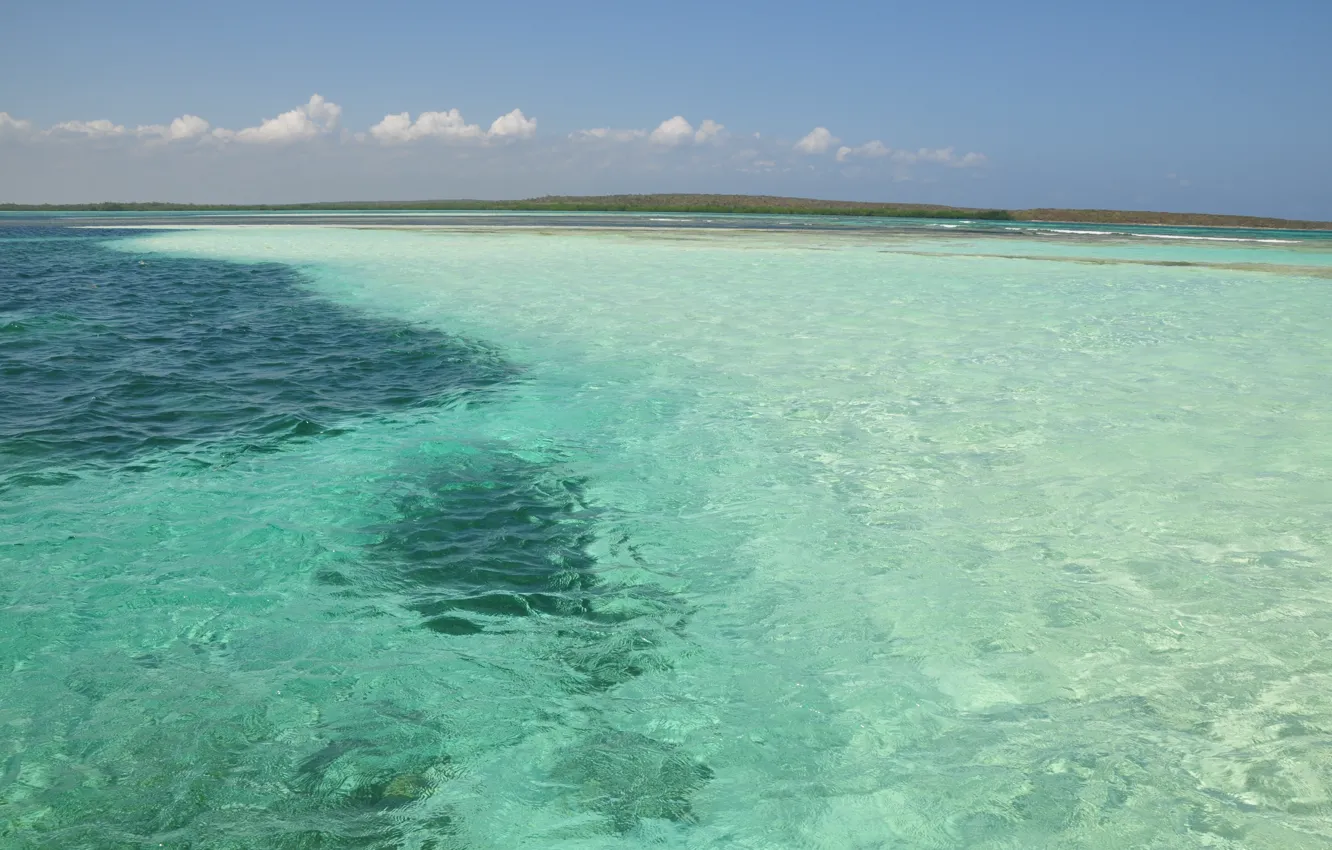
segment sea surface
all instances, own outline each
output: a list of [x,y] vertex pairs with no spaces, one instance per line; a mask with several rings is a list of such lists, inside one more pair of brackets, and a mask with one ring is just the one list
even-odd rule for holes
[[1332,237],[1295,232],[733,216],[375,214],[0,216],[0,848],[405,848],[463,850],[647,848],[1332,848]]

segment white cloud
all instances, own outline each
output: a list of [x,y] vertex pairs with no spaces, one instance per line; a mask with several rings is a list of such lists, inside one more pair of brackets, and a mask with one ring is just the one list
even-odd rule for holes
[[914,152],[906,151],[897,151],[897,157],[900,161],[909,163],[922,162],[942,164],[951,164],[957,161],[951,147],[949,148],[931,149],[921,148]]
[[710,141],[719,141],[725,137],[726,133],[725,126],[711,119],[705,119],[695,134],[695,141],[699,143],[704,143]]
[[169,127],[169,137],[174,140],[194,138],[205,134],[209,128],[209,122],[197,116],[187,114],[173,120]]
[[519,108],[496,119],[492,124],[488,132],[488,136],[495,137],[530,138],[535,135],[537,123],[535,118],[528,119]]
[[636,129],[631,130],[604,128],[595,128],[591,129],[580,130],[570,134],[570,138],[576,141],[584,141],[605,140],[623,142],[644,138],[647,134],[646,130]]
[[122,135],[127,131],[123,125],[117,125],[106,119],[100,119],[91,121],[67,121],[56,124],[48,129],[47,133],[63,133],[84,135],[90,138]]
[[893,151],[877,139],[856,147],[841,146],[836,153],[836,160],[843,163],[856,156],[874,158],[892,155]]
[[342,110],[339,105],[325,100],[321,95],[314,94],[304,109],[307,115],[326,129],[331,130],[336,127]]
[[683,117],[678,115],[664,121],[651,133],[649,138],[653,143],[669,146],[675,146],[691,140],[695,133],[694,127]]
[[446,111],[424,112],[413,122],[408,112],[388,115],[369,129],[370,135],[382,143],[390,144],[410,142],[430,138],[449,140],[459,140],[493,138],[530,138],[536,134],[537,120],[526,116],[519,108],[495,119],[488,131],[483,131],[479,125],[467,123],[457,108]]
[[[424,113],[421,117],[423,127],[414,125],[408,112],[387,115],[379,122],[371,127],[368,132],[375,138],[385,143],[410,141],[427,135],[424,124],[440,113]],[[459,114],[458,123],[463,123]]]
[[934,149],[921,148],[914,151],[897,150],[893,151],[894,160],[909,164],[920,163],[933,163],[957,168],[976,167],[985,164],[987,158],[982,154],[971,152],[961,156],[957,155],[952,147]]
[[0,112],[0,137],[7,135],[25,135],[32,130],[32,125],[30,121],[21,119],[15,119],[6,112]]
[[819,126],[797,142],[794,147],[798,152],[809,154],[821,154],[826,152],[832,145],[836,144],[841,140],[836,137],[825,127]]
[[313,138],[332,131],[337,127],[342,108],[315,93],[308,103],[270,119],[266,119],[258,126],[235,131],[220,129],[214,130],[212,135],[217,139],[256,143],[284,143]]
[[742,162],[739,166],[739,171],[750,173],[769,173],[777,170],[778,164],[776,160],[766,159],[754,159],[747,162]]
[[186,114],[175,119],[168,125],[142,125],[136,128],[135,134],[141,137],[150,138],[155,137],[162,141],[174,141],[194,139],[205,135],[210,127],[209,122],[195,115]]
[[422,112],[413,123],[408,112],[389,115],[370,128],[370,135],[384,143],[403,143],[425,138],[460,139],[479,138],[484,134],[479,125],[467,124],[457,108],[445,111]]
[[920,148],[914,151],[889,148],[877,139],[855,147],[842,146],[837,150],[836,159],[840,162],[848,162],[855,158],[877,158],[890,157],[893,162],[904,165],[912,165],[922,163],[936,164],[959,168],[976,167],[985,164],[987,158],[982,154],[972,152],[958,157],[952,147],[934,149]]
[[719,142],[728,136],[725,126],[711,119],[704,120],[697,129],[682,116],[677,115],[662,122],[651,132],[639,129],[626,129],[598,128],[579,130],[570,134],[569,138],[575,141],[606,141],[625,142],[646,138],[655,144],[671,147],[692,143]]

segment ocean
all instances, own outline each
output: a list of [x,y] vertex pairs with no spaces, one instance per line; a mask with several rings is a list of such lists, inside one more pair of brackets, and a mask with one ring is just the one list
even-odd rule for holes
[[379,214],[0,216],[0,848],[857,848],[1332,848],[1332,237],[1296,232],[694,215]]

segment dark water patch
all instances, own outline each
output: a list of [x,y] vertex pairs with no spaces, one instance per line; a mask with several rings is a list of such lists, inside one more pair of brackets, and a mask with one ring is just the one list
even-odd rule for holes
[[[420,616],[419,625],[444,641],[499,640],[518,632],[539,638],[523,645],[540,647],[542,668],[559,670],[553,684],[564,697],[602,694],[647,674],[668,672],[687,641],[683,635],[689,612],[684,600],[655,584],[607,582],[591,547],[609,522],[588,495],[586,481],[554,462],[532,461],[502,449],[472,447],[407,480],[393,500],[393,519],[367,529],[379,539],[368,547],[363,575],[340,574],[328,584],[361,593],[390,595]],[[624,832],[646,817],[692,822],[689,798],[711,778],[711,770],[677,746],[636,733],[607,729],[582,735],[556,766],[550,782],[570,790],[565,799],[603,815],[612,830]],[[625,534],[614,532],[625,552]]]
[[419,598],[418,604],[436,613],[452,608],[484,614],[497,606],[509,614],[542,610],[553,614],[590,611],[595,560],[586,549],[595,536],[584,491],[585,480],[564,476],[551,467],[502,452],[467,451],[451,462],[404,481],[395,501],[394,520],[368,529],[381,539],[370,547],[371,557],[394,566],[382,579],[396,589],[407,589]]
[[[682,601],[651,585],[623,586],[603,581],[596,558],[589,552],[598,532],[599,510],[588,500],[585,481],[551,464],[527,460],[505,451],[458,452],[449,462],[404,481],[394,500],[393,520],[366,529],[379,540],[368,547],[370,567],[363,580],[369,592],[389,591],[420,615],[422,628],[452,636],[506,631],[518,620],[536,620],[562,649],[558,662],[568,670],[571,688],[600,691],[648,671],[670,669],[666,634],[678,634],[688,619]],[[341,574],[332,583],[348,580]]]
[[335,435],[356,416],[479,398],[486,390],[516,376],[518,370],[487,345],[434,331],[365,317],[310,295],[296,272],[281,265],[242,266],[223,262],[123,255],[100,244],[113,232],[99,231],[93,240],[74,230],[51,229],[47,237],[0,242],[0,375],[6,402],[0,406],[0,490],[65,479],[58,471],[94,465],[118,469],[155,452],[225,440],[238,441],[250,450],[271,450],[288,441]]

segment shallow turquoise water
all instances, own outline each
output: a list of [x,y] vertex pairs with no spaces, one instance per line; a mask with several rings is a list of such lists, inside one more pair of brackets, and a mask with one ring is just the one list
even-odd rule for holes
[[[14,846],[343,847],[1332,847],[1332,684],[1328,514],[1332,513],[1332,307],[1324,243],[1218,243],[973,234],[456,227],[417,231],[282,226],[82,235],[77,245],[97,270],[63,271],[67,291],[122,286],[121,314],[150,323],[160,290],[133,307],[147,276],[182,299],[161,322],[164,337],[231,311],[223,333],[131,340],[112,354],[173,381],[186,437],[147,433],[86,456],[73,423],[54,416],[0,501],[0,671],[3,675],[0,838]],[[53,347],[87,314],[112,308],[80,296],[50,315],[6,317]],[[76,376],[124,376],[79,339]]]

